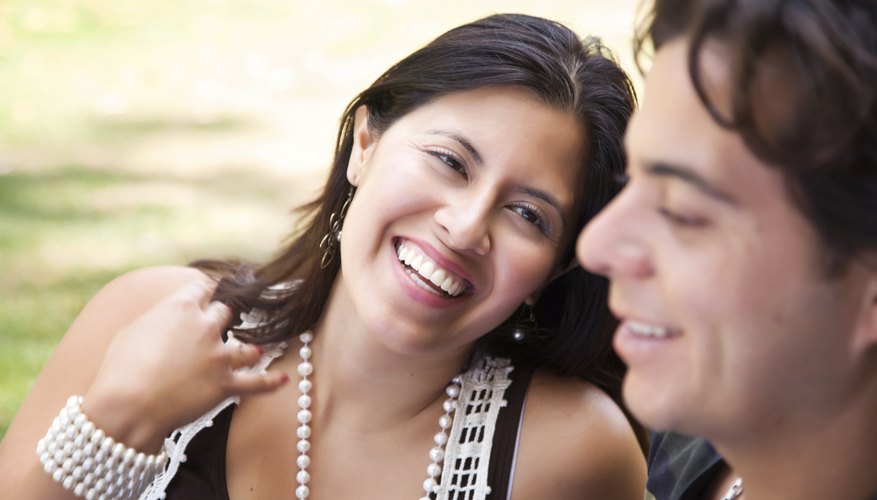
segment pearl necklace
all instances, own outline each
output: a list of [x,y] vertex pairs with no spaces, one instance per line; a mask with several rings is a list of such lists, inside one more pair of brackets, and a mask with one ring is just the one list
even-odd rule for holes
[[[299,338],[303,344],[298,353],[302,359],[297,368],[297,373],[301,377],[298,385],[299,391],[297,420],[299,424],[297,431],[298,440],[296,447],[300,454],[296,460],[299,470],[296,476],[298,484],[295,493],[296,498],[302,500],[308,498],[310,491],[308,484],[310,480],[310,475],[307,470],[310,464],[309,456],[311,429],[309,425],[312,419],[310,390],[312,389],[312,381],[308,378],[313,372],[313,366],[310,360],[312,356],[310,344],[313,340],[313,334],[308,331],[301,334]],[[438,491],[440,485],[437,479],[442,475],[442,465],[445,455],[445,446],[448,442],[449,434],[453,421],[452,413],[457,409],[457,400],[460,394],[461,384],[461,379],[459,375],[452,379],[445,391],[448,397],[443,403],[444,414],[439,418],[439,424],[440,430],[434,437],[435,446],[430,449],[428,454],[431,462],[427,468],[427,478],[423,484],[424,495],[419,500],[431,500],[429,495]]]

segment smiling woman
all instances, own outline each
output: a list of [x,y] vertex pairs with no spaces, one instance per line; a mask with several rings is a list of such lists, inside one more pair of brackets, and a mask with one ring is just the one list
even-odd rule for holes
[[497,15],[451,30],[393,66],[351,102],[342,118],[332,170],[321,196],[303,208],[303,224],[275,259],[263,265],[202,261],[189,268],[144,269],[114,280],[91,301],[72,326],[15,419],[0,448],[0,487],[22,498],[107,495],[128,498],[353,498],[408,499],[641,498],[645,479],[644,458],[637,439],[639,425],[626,417],[618,401],[622,366],[609,347],[614,322],[605,306],[606,282],[570,265],[577,231],[616,193],[615,177],[623,170],[621,138],[635,103],[629,80],[596,39],[582,40],[558,23],[522,15]]

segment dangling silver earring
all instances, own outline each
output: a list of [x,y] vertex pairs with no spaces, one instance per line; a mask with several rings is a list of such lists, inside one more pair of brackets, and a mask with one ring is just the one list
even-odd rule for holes
[[351,185],[346,199],[339,212],[334,212],[330,215],[329,230],[322,239],[319,246],[323,251],[323,255],[321,261],[321,268],[325,269],[332,262],[339,247],[342,235],[342,226],[348,208],[352,200],[356,187]]
[[523,304],[524,312],[521,313],[522,318],[526,312],[526,317],[518,322],[512,332],[511,336],[515,342],[522,343],[534,337],[538,329],[538,325],[535,318],[532,305],[527,304]]

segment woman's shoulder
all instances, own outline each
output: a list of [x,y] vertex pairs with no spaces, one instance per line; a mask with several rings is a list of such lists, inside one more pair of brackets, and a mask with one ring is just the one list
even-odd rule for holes
[[592,384],[580,379],[553,375],[542,371],[535,371],[527,395],[514,490],[515,498],[578,498],[587,497],[611,499],[616,498],[642,498],[646,477],[646,461],[632,427],[620,407],[604,392]]
[[121,275],[104,285],[92,299],[89,303],[98,302],[153,302],[191,283],[202,281],[206,284],[211,280],[206,274],[195,268],[183,266],[155,266],[136,269]]

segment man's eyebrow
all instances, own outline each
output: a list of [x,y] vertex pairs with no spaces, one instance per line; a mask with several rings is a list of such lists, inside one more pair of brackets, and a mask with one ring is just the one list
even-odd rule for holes
[[715,186],[709,181],[692,170],[688,168],[661,162],[655,162],[646,166],[645,170],[651,175],[677,178],[691,185],[710,197],[727,204],[734,205],[738,204],[737,200],[731,195]]
[[428,130],[427,134],[441,135],[449,138],[459,143],[472,157],[477,164],[482,164],[483,162],[482,156],[470,141],[464,137],[456,133],[449,131],[438,129]]

